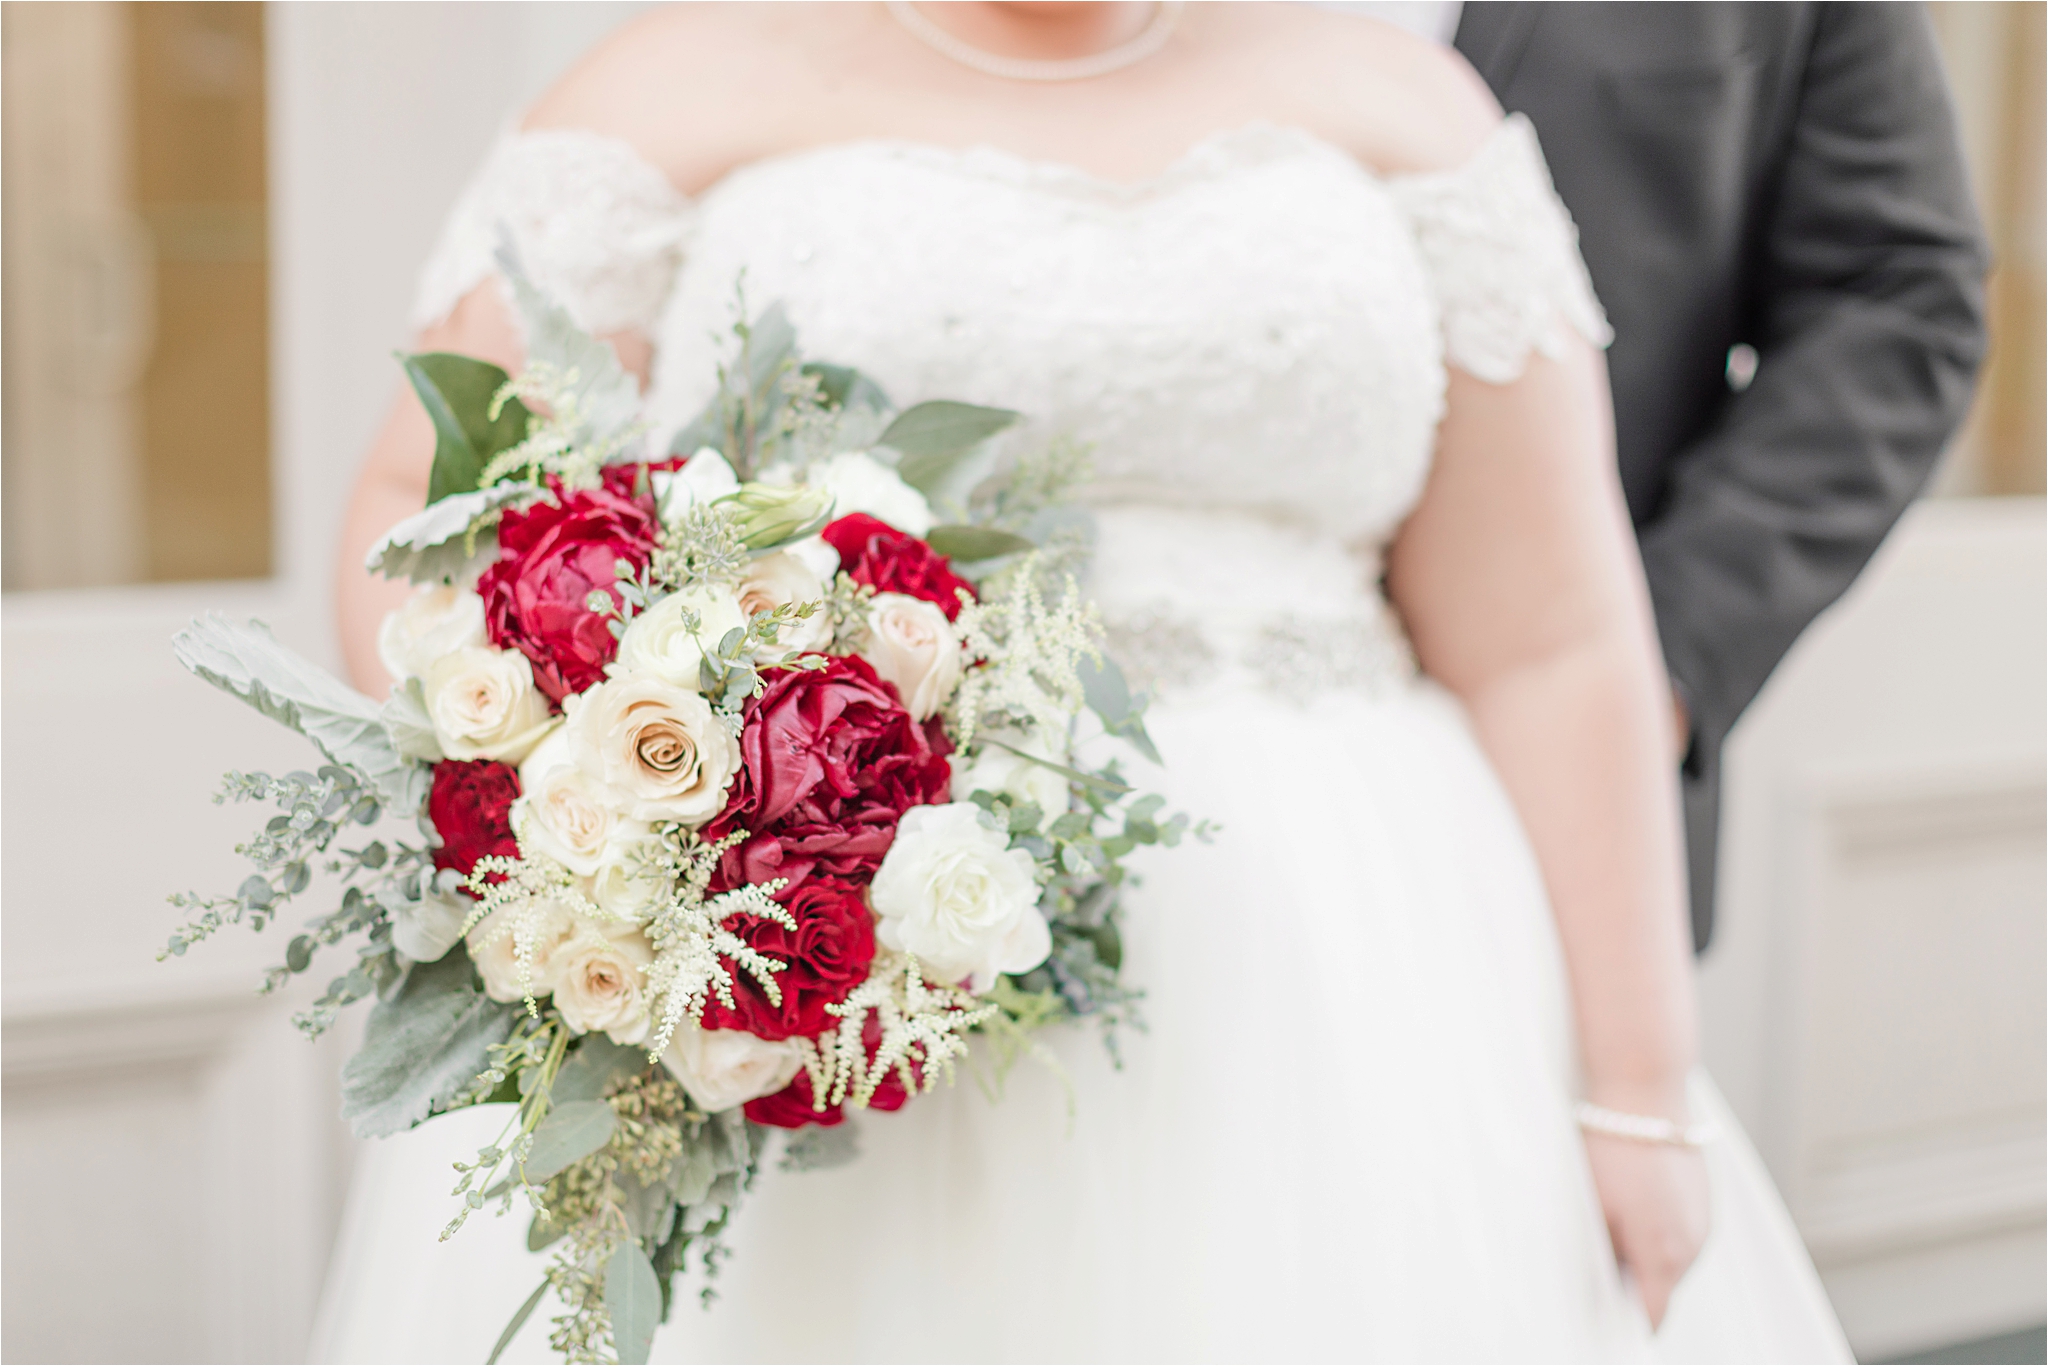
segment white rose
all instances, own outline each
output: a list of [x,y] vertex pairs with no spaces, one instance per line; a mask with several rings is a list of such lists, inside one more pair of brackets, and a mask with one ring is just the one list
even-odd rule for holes
[[600,1029],[616,1043],[629,1046],[644,1042],[652,1025],[645,992],[645,970],[655,957],[648,939],[636,926],[606,926],[602,934],[588,926],[553,956],[557,971],[553,992],[554,1003],[566,1023],[578,1034]]
[[925,496],[904,482],[897,473],[865,452],[845,452],[812,465],[805,477],[809,486],[826,490],[835,498],[834,517],[842,517],[852,513],[866,513],[914,537],[924,537],[935,522]]
[[1035,803],[1043,814],[1041,829],[1068,811],[1071,802],[1069,781],[1064,775],[990,742],[999,741],[1027,754],[1059,762],[1059,755],[1035,732],[1029,735],[1009,730],[996,730],[983,733],[980,751],[970,759],[960,754],[952,755],[953,775],[951,791],[955,801],[964,801],[976,791],[1009,796],[1015,804]]
[[567,700],[567,732],[577,765],[609,787],[611,799],[627,816],[644,821],[676,821],[694,829],[722,810],[727,788],[740,765],[737,742],[701,696],[647,674],[630,674],[615,678]]
[[783,547],[780,553],[796,557],[823,584],[828,584],[835,578],[841,566],[841,560],[837,550],[820,536],[812,536]]
[[506,1002],[521,1002],[528,987],[536,998],[547,996],[555,987],[560,968],[560,950],[576,938],[579,922],[572,911],[558,903],[550,902],[544,905],[530,935],[532,951],[531,972],[526,988],[522,988],[519,969],[517,923],[506,909],[495,910],[467,932],[467,948],[491,999]]
[[677,471],[657,471],[652,474],[651,481],[661,520],[666,523],[673,523],[690,507],[711,502],[738,489],[739,481],[731,465],[718,450],[704,446]]
[[437,962],[462,936],[462,927],[475,904],[457,891],[464,878],[454,869],[440,869],[422,889],[422,898],[417,902],[401,902],[392,907],[392,943],[399,953],[416,962]]
[[863,656],[879,676],[895,685],[911,717],[921,722],[937,712],[961,680],[963,665],[961,648],[951,624],[937,605],[905,594],[883,593],[873,596],[868,616],[869,638]]
[[791,622],[779,628],[777,643],[769,650],[777,657],[824,651],[834,638],[830,616],[823,609],[824,587],[818,575],[800,558],[786,550],[753,560],[738,587],[738,605],[748,617],[792,604],[813,603],[819,608],[808,618]]
[[424,676],[425,705],[444,757],[460,760],[491,759],[516,765],[526,757],[555,723],[545,696],[534,686],[530,663],[522,653],[474,645],[436,659]]
[[595,876],[605,864],[618,860],[624,847],[649,833],[649,823],[622,816],[605,784],[576,765],[566,733],[557,729],[540,744],[520,767],[521,796],[512,804],[512,825],[524,844],[581,876]]
[[1028,971],[1044,961],[1051,949],[1050,931],[1037,906],[1039,892],[1029,854],[1008,848],[1007,836],[990,827],[982,810],[971,803],[911,807],[901,817],[895,839],[871,883],[870,899],[880,919],[876,936],[886,947],[913,954],[930,977],[950,982],[970,978],[973,991],[987,990],[998,974]]
[[483,600],[469,588],[450,585],[431,585],[418,588],[401,606],[386,616],[380,627],[377,645],[381,662],[394,680],[423,676],[437,659],[458,650],[487,644]]
[[659,846],[655,839],[644,837],[638,841],[620,841],[613,855],[585,880],[586,894],[607,914],[636,922],[644,922],[654,914],[670,889],[668,881],[647,864],[632,857],[636,845],[651,851]]
[[[707,651],[714,651],[728,630],[746,625],[746,615],[732,593],[701,586],[668,595],[629,621],[621,640],[617,658],[607,671],[615,676],[644,671],[680,688],[696,691],[702,686],[700,665]],[[690,618],[695,617],[695,633],[688,628]]]
[[768,1041],[742,1031],[706,1030],[686,1020],[679,1025],[662,1060],[693,1100],[708,1113],[718,1113],[787,1087],[802,1066],[802,1053],[796,1040]]

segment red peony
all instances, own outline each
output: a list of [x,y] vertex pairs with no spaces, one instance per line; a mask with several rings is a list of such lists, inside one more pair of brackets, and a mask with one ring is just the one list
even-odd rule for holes
[[789,965],[773,977],[781,993],[781,1005],[773,1004],[754,977],[743,969],[733,972],[735,1008],[729,1010],[713,996],[704,1007],[704,1028],[743,1030],[768,1040],[815,1036],[835,1023],[824,1007],[839,1002],[865,978],[875,952],[873,917],[861,887],[819,876],[779,898],[800,926],[794,933],[769,918],[739,915],[727,925],[754,949]]
[[510,807],[522,790],[516,770],[497,761],[444,761],[434,765],[427,812],[443,843],[433,854],[435,866],[454,869],[468,876],[478,859],[487,856],[517,857],[519,849],[510,824]]
[[[830,1106],[821,1112],[813,1108],[813,1098],[807,1071],[800,1070],[789,1086],[780,1091],[745,1103],[744,1114],[749,1121],[770,1126],[794,1129],[810,1124],[833,1128],[846,1118],[843,1104]],[[889,1113],[900,1109],[910,1098],[899,1071],[893,1070],[878,1084],[866,1108]],[[863,1026],[863,1040],[871,1058],[880,1041],[881,1028],[877,1017],[870,1015]],[[921,1077],[921,1070],[913,1063],[913,1074]]]
[[873,587],[877,592],[901,593],[938,604],[949,621],[956,619],[961,605],[957,590],[964,590],[973,598],[972,586],[951,572],[949,561],[922,541],[866,514],[852,514],[832,522],[820,534],[839,553],[842,568],[855,582]]
[[652,552],[658,524],[651,505],[606,489],[566,493],[557,488],[556,500],[505,514],[499,529],[500,558],[485,571],[478,584],[492,643],[522,652],[531,660],[536,685],[555,702],[602,681],[604,665],[614,657],[617,644],[604,618],[585,605],[592,590],[612,591],[618,559],[643,567]]
[[910,806],[948,802],[950,778],[941,731],[919,728],[899,703],[895,690],[858,657],[838,656],[819,669],[771,672],[763,694],[747,703],[740,742],[741,768],[730,789],[727,806],[701,833],[714,841],[742,828],[751,836],[723,857],[715,890],[779,878],[789,879],[786,898],[814,874],[866,882],[891,845],[900,814]]

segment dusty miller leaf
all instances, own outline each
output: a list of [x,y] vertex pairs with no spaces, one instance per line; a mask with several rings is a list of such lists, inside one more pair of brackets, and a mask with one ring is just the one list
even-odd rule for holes
[[378,1137],[400,1132],[420,1122],[466,1089],[490,1064],[489,1048],[507,1037],[518,1015],[517,1007],[492,1001],[476,986],[468,955],[451,952],[435,963],[416,965],[396,994],[372,1008],[362,1049],[345,1065],[342,1075],[343,1118],[351,1121],[357,1137]]
[[214,612],[198,619],[172,640],[175,658],[190,671],[307,737],[333,762],[354,767],[369,779],[388,808],[405,813],[417,811],[425,798],[431,770],[400,753],[384,723],[380,705],[277,641],[267,626],[260,622],[237,624]]
[[[633,425],[639,418],[641,402],[637,384],[621,365],[612,346],[590,335],[578,326],[566,309],[532,282],[522,268],[509,235],[504,234],[496,253],[498,269],[511,286],[522,323],[529,365],[548,364],[564,375],[575,371],[576,379],[570,389],[580,421],[578,430],[571,434],[574,445],[596,445]],[[618,459],[630,458],[628,452],[620,451]]]
[[372,548],[365,560],[365,569],[388,578],[406,577],[418,585],[462,578],[473,563],[495,558],[497,546],[496,528],[481,529],[475,538],[473,553],[468,535],[473,524],[494,510],[524,504],[542,497],[541,491],[529,485],[510,483],[444,497],[390,529]]

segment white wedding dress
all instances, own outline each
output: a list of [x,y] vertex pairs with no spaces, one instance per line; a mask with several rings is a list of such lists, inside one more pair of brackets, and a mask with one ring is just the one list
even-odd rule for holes
[[[463,198],[423,281],[420,322],[438,317],[488,273],[498,223],[512,227],[530,270],[595,330],[641,327],[658,343],[649,407],[662,432],[688,420],[707,396],[742,268],[752,306],[783,302],[809,355],[862,368],[901,406],[935,396],[997,404],[1094,443],[1100,539],[1094,584],[1120,654],[1159,694],[1149,725],[1168,766],[1144,779],[1223,828],[1217,840],[1153,858],[1128,905],[1126,975],[1148,991],[1149,1034],[1125,1036],[1121,1073],[1084,1026],[1048,1036],[1073,1083],[1075,1114],[1051,1073],[1023,1063],[997,1106],[968,1081],[858,1122],[863,1157],[830,1172],[762,1171],[708,1312],[685,1280],[655,1360],[1847,1360],[1847,1350],[1812,1267],[1760,1163],[1704,1078],[1695,1099],[1724,1135],[1710,1147],[1714,1233],[1654,1337],[1614,1261],[1574,1120],[1575,1052],[1559,943],[1523,831],[1455,699],[1420,676],[1378,591],[1378,554],[1422,490],[1450,364],[1501,383],[1571,330],[1604,341],[1606,328],[1528,124],[1510,119],[1468,166],[1446,175],[1382,178],[1309,133],[1262,125],[1212,136],[1160,177],[1128,187],[995,151],[867,141],[767,159],[687,201],[623,144],[576,132],[507,135]],[[323,1361],[479,1361],[543,1272],[523,1247],[524,1217],[478,1220],[444,1245],[452,1162],[485,1142],[500,1116],[470,1112],[370,1146],[356,1183],[314,1350]],[[505,1359],[549,1360],[545,1306]]]

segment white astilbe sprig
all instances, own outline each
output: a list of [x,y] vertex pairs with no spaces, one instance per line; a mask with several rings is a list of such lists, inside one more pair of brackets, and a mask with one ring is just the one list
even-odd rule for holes
[[800,929],[790,912],[772,899],[788,882],[784,879],[746,885],[708,898],[705,892],[722,854],[744,840],[748,832],[738,831],[709,844],[679,825],[661,826],[662,843],[651,859],[671,890],[645,928],[656,954],[648,972],[648,992],[656,1007],[654,1027],[646,1045],[650,1058],[658,1058],[683,1020],[698,1021],[713,995],[728,1009],[737,1008],[732,992],[734,977],[724,960],[729,959],[755,979],[772,1004],[781,1005],[781,992],[774,975],[788,968],[786,963],[758,952],[724,925],[733,915],[744,914],[770,919],[794,933]]
[[[880,1084],[894,1072],[911,1095],[934,1088],[942,1071],[950,1077],[952,1061],[967,1054],[966,1032],[990,1019],[998,1009],[957,988],[927,983],[914,957],[884,951],[876,956],[867,979],[839,1004],[825,1006],[826,1012],[839,1018],[839,1024],[814,1040],[799,1040],[815,1109],[821,1112],[838,1103],[865,1108]],[[871,1057],[863,1036],[870,1015],[880,1024],[880,1039]]]
[[968,658],[980,661],[966,673],[952,704],[956,745],[965,750],[981,726],[1006,722],[1042,727],[1047,733],[1064,733],[1086,700],[1076,664],[1084,657],[1099,659],[1102,628],[1095,604],[1083,600],[1077,583],[1069,575],[1060,603],[1048,607],[1038,583],[1038,555],[1028,556],[1009,573],[1007,586],[998,596],[979,602],[965,601],[954,626]]
[[[500,911],[506,912],[491,938],[510,934],[524,1004],[529,1016],[538,1017],[538,1002],[533,990],[535,958],[550,910],[563,909],[599,922],[618,919],[592,901],[583,891],[577,878],[564,866],[548,857],[528,852],[517,858],[491,855],[478,858],[464,885],[478,901],[461,928],[465,936],[486,918]],[[493,873],[503,880],[493,882],[488,880]]]
[[479,487],[486,488],[515,474],[537,484],[543,474],[556,474],[567,489],[586,490],[600,486],[604,465],[645,433],[643,422],[600,437],[593,435],[578,398],[582,375],[575,366],[564,370],[546,362],[537,362],[499,388],[487,413],[494,422],[507,402],[515,396],[536,411],[524,439],[494,456],[479,475]]

